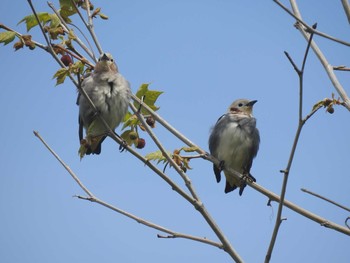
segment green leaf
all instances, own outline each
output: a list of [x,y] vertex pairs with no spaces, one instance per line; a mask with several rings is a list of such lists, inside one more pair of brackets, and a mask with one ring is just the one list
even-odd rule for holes
[[130,136],[129,136],[131,132],[135,132],[134,131],[130,129],[131,130],[127,130],[123,132],[120,136],[122,137],[120,138],[123,138],[130,147],[134,142],[131,138],[130,140]]
[[[153,110],[156,111],[160,108],[156,106],[155,103],[160,95],[164,92],[161,91],[151,90],[148,89],[149,85],[150,84],[142,84],[136,94],[136,95],[141,101],[143,98],[143,102]],[[145,109],[141,107],[141,112],[143,114],[149,114],[149,112]],[[140,105],[140,104],[136,102],[134,102],[134,106],[139,109]]]
[[77,38],[73,30],[71,29],[70,28],[68,35],[69,40],[73,40],[71,39],[75,40]]
[[[152,160],[153,161],[157,161],[157,165],[158,164],[161,162],[166,163],[167,161],[167,159],[165,158],[160,150],[158,150],[158,151],[147,154],[145,157],[148,161]],[[166,152],[171,156],[173,155],[170,152]]]
[[0,35],[0,43],[4,43],[4,45],[6,45],[11,42],[15,39],[16,33],[11,31],[4,31],[6,32],[1,32]]
[[[26,23],[27,31],[28,31],[32,28],[38,25],[38,22],[34,14],[24,17],[18,24],[24,22]],[[37,13],[37,15],[39,19],[40,22],[44,22],[45,23],[51,20],[51,17],[49,13],[45,12],[40,12],[42,13]]]
[[56,14],[50,14],[50,16],[49,14],[50,18],[51,22],[50,25],[51,28],[55,28],[59,26],[60,24],[60,20]]
[[110,19],[108,17],[108,16],[102,13],[97,14],[99,15],[101,19],[106,20]]
[[[59,1],[60,5],[60,9],[61,8],[59,12],[60,12],[61,17],[65,20],[66,23],[71,23],[71,19],[70,21],[69,16],[71,16],[77,13],[77,12],[71,0],[61,0]],[[75,2],[77,2],[76,0]]]
[[128,112],[126,116],[124,118],[124,123],[122,129],[122,130],[129,126],[136,125],[137,125],[139,121],[136,115],[134,115]]
[[79,61],[76,62],[70,66],[70,72],[75,74],[80,73],[78,74],[83,74],[84,70],[84,63],[79,60]]
[[69,74],[69,70],[66,69],[66,68],[62,68],[58,70],[53,77],[57,79],[56,82],[56,86],[63,83],[65,79],[68,75]]

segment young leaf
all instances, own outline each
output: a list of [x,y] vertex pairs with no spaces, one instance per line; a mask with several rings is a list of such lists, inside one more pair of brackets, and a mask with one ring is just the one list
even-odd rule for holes
[[60,21],[57,15],[55,14],[49,14],[51,22],[50,24],[50,28],[55,28],[59,26],[60,25]]
[[101,17],[100,18],[104,20],[108,20],[108,16],[102,13],[97,14]]
[[56,86],[63,83],[65,79],[69,73],[69,69],[68,71],[66,68],[62,68],[58,70],[53,77],[57,79],[56,82]]
[[[23,18],[18,24],[19,24],[23,22],[27,23],[26,24],[27,30],[27,32],[32,28],[38,25],[38,22],[34,14],[30,15],[29,15]],[[51,17],[49,13],[45,12],[40,12],[42,13],[37,13],[38,17],[40,22],[44,22],[45,23],[51,20]]]
[[130,133],[135,132],[131,130],[127,130],[125,131],[120,135],[122,139],[123,138],[126,142],[130,147],[134,142],[135,141],[131,138]]
[[[147,154],[145,157],[148,161],[153,160],[153,161],[157,161],[157,165],[158,164],[161,162],[165,163],[167,162],[166,158],[165,158],[160,150],[158,150],[158,151]],[[169,152],[167,153],[171,156],[173,155]]]
[[[143,98],[143,103],[144,103],[152,109],[152,110],[156,111],[160,108],[156,106],[155,103],[160,95],[164,92],[161,91],[151,90],[148,89],[149,84],[142,84],[136,94],[137,97],[142,100]],[[149,114],[149,112],[143,108],[141,106],[141,113],[144,114]],[[138,108],[140,107],[140,104],[136,102],[134,102],[135,107]]]
[[6,32],[1,32],[0,35],[0,43],[4,43],[4,45],[6,45],[14,40],[16,35],[15,32],[9,31],[4,31]]
[[[138,121],[139,123],[137,116],[135,115],[130,114],[132,113],[128,113],[124,119],[124,123],[122,129],[122,130],[129,126],[133,125],[137,125]],[[127,115],[128,117],[126,120]]]

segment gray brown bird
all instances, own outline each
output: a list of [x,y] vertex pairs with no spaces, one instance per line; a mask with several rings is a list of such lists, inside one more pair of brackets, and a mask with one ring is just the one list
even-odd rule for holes
[[[79,152],[81,157],[85,154],[100,154],[101,150],[101,144],[106,137],[108,130],[103,123],[97,116],[98,115],[102,117],[113,131],[122,121],[128,109],[128,104],[130,100],[131,92],[129,82],[120,74],[111,54],[107,53],[103,53],[96,64],[93,72],[83,80],[81,87],[87,94],[98,110],[97,114],[89,104],[87,99],[79,93],[77,103],[79,106],[79,138],[81,142],[81,146]],[[85,128],[86,134],[85,140],[83,140],[83,128]]]
[[[238,99],[231,104],[226,114],[220,117],[212,130],[209,140],[209,147],[211,155],[221,161],[220,167],[215,166],[213,167],[217,182],[220,182],[221,178],[221,169],[230,168],[240,173],[247,178],[255,182],[255,178],[250,173],[251,166],[254,158],[257,154],[259,148],[260,138],[258,129],[256,127],[256,120],[252,114],[253,105],[257,102],[256,100],[250,101],[246,99]],[[239,194],[241,196],[246,185],[245,181],[237,179],[232,176],[224,170],[226,180],[225,193],[230,192],[240,187]]]

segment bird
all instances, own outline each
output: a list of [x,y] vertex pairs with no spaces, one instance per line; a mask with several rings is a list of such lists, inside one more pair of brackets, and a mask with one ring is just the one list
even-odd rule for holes
[[[98,116],[102,117],[113,131],[115,130],[122,121],[128,110],[128,106],[131,95],[130,83],[119,73],[117,65],[114,61],[113,56],[109,53],[103,53],[100,56],[94,68],[94,71],[81,82],[81,89],[84,90],[95,106],[97,110],[97,112],[93,109],[86,98],[79,92],[78,94],[77,103],[79,107],[79,138],[81,145],[79,152],[80,156],[95,154],[101,154],[101,145],[107,135],[108,130]],[[85,128],[86,138],[83,138],[83,131]]]
[[[241,196],[246,185],[245,178],[255,183],[256,180],[250,173],[253,160],[256,156],[259,148],[260,140],[259,130],[256,127],[256,120],[252,114],[253,106],[258,100],[237,99],[232,103],[225,114],[220,117],[212,129],[209,139],[209,146],[210,154],[220,161],[220,165],[218,166],[214,164],[213,168],[218,184],[221,179],[221,172],[223,169],[226,179],[226,183],[224,192],[227,193],[239,188],[239,195]],[[232,175],[225,171],[225,167],[232,169],[242,174],[244,178],[241,180],[234,177]]]

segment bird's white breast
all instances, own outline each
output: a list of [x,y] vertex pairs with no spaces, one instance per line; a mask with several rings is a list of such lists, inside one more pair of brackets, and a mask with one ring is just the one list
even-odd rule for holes
[[242,173],[243,169],[242,164],[246,163],[249,157],[249,153],[253,143],[250,137],[245,130],[240,127],[236,122],[229,122],[223,130],[219,140],[219,147],[220,151],[218,151],[218,160],[225,160],[225,165],[230,167],[235,170]]

